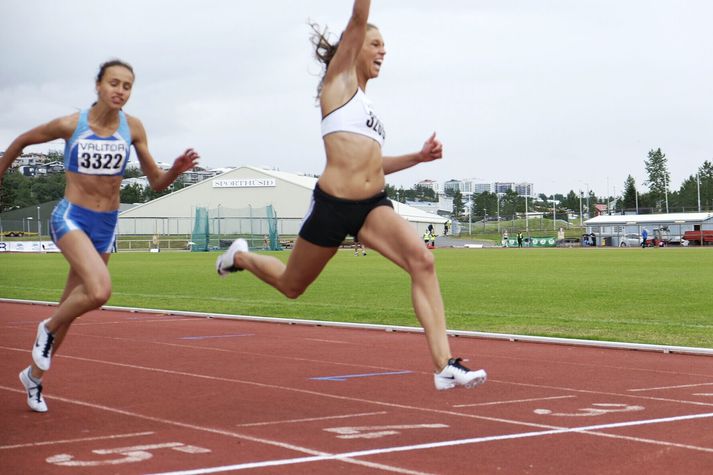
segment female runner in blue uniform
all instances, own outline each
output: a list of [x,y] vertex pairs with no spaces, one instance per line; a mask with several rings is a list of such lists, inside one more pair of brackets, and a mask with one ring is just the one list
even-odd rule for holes
[[32,364],[20,373],[20,379],[26,390],[30,408],[38,412],[47,412],[47,406],[42,395],[41,377],[50,368],[51,356],[57,351],[74,319],[105,304],[111,295],[111,280],[107,265],[117,224],[121,183],[132,144],[135,150],[143,172],[154,190],[164,190],[182,173],[194,167],[200,158],[196,151],[189,149],[177,158],[170,170],[164,171],[159,168],[149,152],[146,133],[139,119],[124,113],[122,109],[130,97],[135,78],[131,66],[119,60],[113,60],[101,65],[96,81],[97,100],[89,109],[55,119],[26,132],[15,139],[0,160],[0,183],[5,172],[26,146],[61,139],[66,141],[64,157],[66,177],[65,195],[53,212],[50,222],[51,237],[69,263],[70,268],[65,288],[59,304],[49,318],[40,322],[32,352]]
[[326,71],[319,88],[319,96],[322,115],[322,132],[327,162],[314,191],[312,203],[286,265],[276,258],[249,253],[246,241],[239,239],[216,261],[216,268],[220,275],[246,269],[290,298],[297,298],[315,280],[347,235],[351,235],[389,259],[411,275],[412,299],[415,313],[424,329],[435,368],[434,382],[437,389],[448,389],[458,386],[472,387],[485,382],[486,374],[483,370],[472,371],[461,364],[461,358],[452,358],[447,337],[444,307],[432,255],[408,223],[395,212],[384,191],[385,175],[442,157],[442,146],[433,133],[418,152],[399,156],[384,157],[381,150],[385,137],[385,130],[365,93],[367,82],[378,76],[385,56],[384,42],[378,29],[367,22],[370,8],[370,0],[355,0],[351,18],[338,44],[332,45],[315,24],[313,39],[318,59],[326,65]]

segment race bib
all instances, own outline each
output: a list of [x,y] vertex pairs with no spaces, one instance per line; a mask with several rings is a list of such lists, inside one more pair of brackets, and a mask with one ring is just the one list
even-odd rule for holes
[[128,156],[128,146],[123,141],[84,139],[77,140],[77,168],[79,173],[97,175],[117,175],[122,173]]

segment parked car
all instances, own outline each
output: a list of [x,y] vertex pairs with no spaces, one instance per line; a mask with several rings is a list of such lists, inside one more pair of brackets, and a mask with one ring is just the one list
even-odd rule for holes
[[622,247],[640,247],[642,243],[642,238],[639,234],[633,233],[629,233],[620,237],[619,246]]

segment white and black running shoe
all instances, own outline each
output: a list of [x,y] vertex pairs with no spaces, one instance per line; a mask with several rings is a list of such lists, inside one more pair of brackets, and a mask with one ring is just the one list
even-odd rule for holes
[[243,239],[236,239],[231,245],[226,252],[219,256],[216,261],[216,268],[217,272],[221,277],[225,277],[230,273],[243,270],[243,269],[235,266],[234,259],[235,254],[242,252],[248,252],[249,250],[247,242]]
[[37,333],[36,340],[32,350],[32,354],[33,360],[39,369],[46,372],[50,367],[54,339],[54,335],[47,330],[46,325],[46,320],[39,323]]
[[30,408],[34,411],[43,413],[48,411],[47,406],[42,395],[42,384],[38,382],[31,377],[31,365],[19,373],[19,378],[25,388],[27,395],[27,402]]
[[473,371],[461,364],[462,358],[451,358],[443,369],[438,373],[434,374],[434,383],[437,390],[445,390],[453,388],[457,386],[462,386],[466,388],[473,388],[484,383],[487,378],[486,372],[482,369]]

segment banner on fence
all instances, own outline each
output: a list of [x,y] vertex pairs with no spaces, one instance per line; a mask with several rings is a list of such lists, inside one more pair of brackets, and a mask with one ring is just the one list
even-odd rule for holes
[[0,252],[32,252],[36,253],[51,252],[61,252],[52,241],[0,241]]

